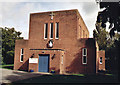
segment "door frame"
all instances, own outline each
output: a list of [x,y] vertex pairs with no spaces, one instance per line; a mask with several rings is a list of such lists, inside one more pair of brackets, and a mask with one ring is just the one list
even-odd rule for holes
[[50,54],[38,54],[38,73],[39,71],[39,60],[40,56],[48,56],[48,73],[49,71],[49,64],[50,66],[49,62],[50,58]]

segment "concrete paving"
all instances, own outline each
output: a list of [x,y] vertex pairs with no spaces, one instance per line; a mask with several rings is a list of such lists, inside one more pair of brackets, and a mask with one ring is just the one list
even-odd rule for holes
[[[31,77],[36,77],[36,76],[39,76],[45,74],[45,75],[51,75],[50,73],[44,73],[44,72],[24,72],[24,71],[18,71],[18,70],[8,70],[8,69],[2,69],[2,68],[0,68],[0,75],[2,75],[2,77],[0,78],[0,80],[2,80],[2,81],[0,81],[0,83],[10,83],[15,81],[18,81],[18,80],[23,80],[23,79],[31,78]],[[2,78],[2,79],[1,79]]]

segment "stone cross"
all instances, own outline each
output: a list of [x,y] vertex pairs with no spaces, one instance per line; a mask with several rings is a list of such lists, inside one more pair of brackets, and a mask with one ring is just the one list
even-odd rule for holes
[[51,16],[51,20],[53,20],[53,16],[55,15],[52,11],[50,15]]

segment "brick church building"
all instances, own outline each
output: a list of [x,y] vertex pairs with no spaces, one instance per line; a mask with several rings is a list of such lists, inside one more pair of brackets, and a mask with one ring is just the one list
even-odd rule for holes
[[52,70],[56,71],[54,72],[59,74],[70,73],[97,73],[99,69],[100,70],[105,70],[105,51],[99,51],[99,48],[96,41],[92,38],[89,38],[89,32],[84,22],[77,9],[76,9],[71,10],[53,11],[47,12],[35,13],[31,13],[30,15],[29,34],[29,39],[27,40],[16,40],[15,48],[14,65],[14,69],[17,70],[24,70],[28,71],[32,70],[35,72],[51,72],[51,70]]

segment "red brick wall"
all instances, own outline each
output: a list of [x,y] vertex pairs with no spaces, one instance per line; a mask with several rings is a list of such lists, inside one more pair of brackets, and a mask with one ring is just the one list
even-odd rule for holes
[[[83,38],[83,39],[78,40],[76,44],[76,49],[78,49],[74,51],[76,52],[73,51],[74,55],[73,53],[73,57],[66,57],[66,62],[68,65],[69,66],[65,66],[67,67],[66,71],[74,73],[95,73],[96,69],[95,71],[96,67],[96,59],[95,61],[96,57],[96,51],[95,53],[96,50],[95,43],[94,39],[87,38]],[[82,48],[87,48],[87,64],[82,64]],[[72,60],[69,62],[68,60],[67,62],[68,59]]]

